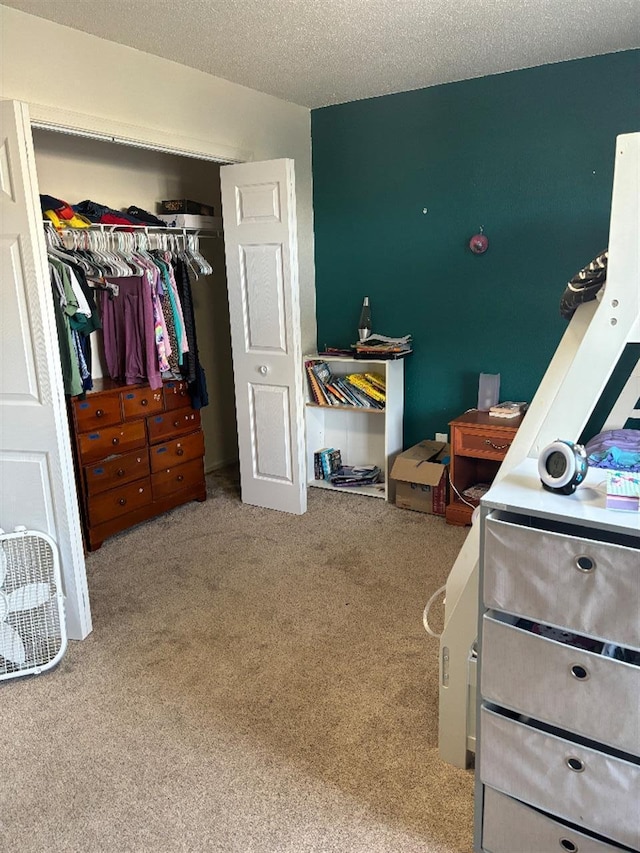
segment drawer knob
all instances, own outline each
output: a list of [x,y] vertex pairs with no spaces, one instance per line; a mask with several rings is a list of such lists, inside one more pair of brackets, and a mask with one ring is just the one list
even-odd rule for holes
[[112,444],[114,445],[118,445],[120,440],[118,437],[114,437],[112,440]]
[[590,675],[587,669],[583,665],[575,664],[571,666],[570,670],[573,677],[580,681],[585,681],[589,679]]
[[122,506],[126,505],[127,501],[125,497],[119,499],[118,503]]
[[595,560],[590,557],[586,555],[581,555],[576,558],[575,563],[575,567],[581,572],[585,574],[591,573],[595,570],[596,566]]
[[489,439],[485,439],[484,443],[489,446],[493,449],[498,451],[507,449],[510,446],[509,443],[500,445],[495,444],[494,442]]
[[563,851],[567,851],[567,853],[578,853],[579,848],[577,846],[571,839],[565,838],[561,838],[559,841],[560,847]]
[[182,474],[178,475],[177,478],[176,478],[178,482],[182,482],[184,480],[184,476],[185,475]]
[[177,428],[178,427],[180,426],[180,420],[176,420],[173,422],[173,426]]
[[583,772],[585,768],[585,763],[580,759],[574,756],[571,756],[566,758],[565,762],[567,767],[574,772]]
[[140,401],[141,406],[147,406],[148,404],[148,400],[145,398]]
[[103,417],[104,415],[104,410],[100,409],[97,409],[95,413],[95,416],[99,418]]
[[182,456],[184,453],[184,449],[182,448],[180,448],[176,450],[176,455],[178,456]]
[[118,469],[116,473],[118,477],[121,477],[125,475],[125,470],[121,468],[119,469]]

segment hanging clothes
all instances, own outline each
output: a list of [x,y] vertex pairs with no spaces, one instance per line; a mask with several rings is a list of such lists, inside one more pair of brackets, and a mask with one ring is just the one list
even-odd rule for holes
[[[73,235],[74,249],[67,248],[51,228],[46,230],[52,283],[56,293],[56,313],[65,378],[65,393],[77,396],[93,387],[90,334],[101,327],[107,373],[113,380],[128,384],[147,383],[154,389],[161,388],[163,378],[187,379],[194,409],[208,404],[206,381],[198,356],[191,280],[210,269],[199,254],[197,241],[182,235],[159,241],[162,248],[151,251],[149,233],[89,231],[78,242]],[[75,207],[96,218],[119,214],[94,202],[86,201]],[[127,212],[122,225],[133,224]]]
[[145,275],[106,279],[110,283],[119,285],[119,296],[114,298],[108,292],[102,291],[100,297],[105,355],[108,372],[112,379],[132,384],[148,381],[153,390],[163,387],[155,338],[155,323],[151,291]]
[[183,373],[187,379],[193,408],[198,409],[208,405],[208,397],[205,373],[199,361],[197,342],[195,318],[193,304],[191,282],[189,276],[189,268],[183,258],[179,257],[176,261],[174,268],[176,282],[184,314],[185,326],[189,347],[189,351],[184,357]]
[[70,288],[66,288],[59,270],[50,263],[49,266],[52,288],[54,296],[54,312],[57,330],[64,389],[66,395],[75,396],[83,393],[83,383],[79,365],[75,350],[70,322],[70,317],[77,312],[77,304],[73,302],[73,294]]

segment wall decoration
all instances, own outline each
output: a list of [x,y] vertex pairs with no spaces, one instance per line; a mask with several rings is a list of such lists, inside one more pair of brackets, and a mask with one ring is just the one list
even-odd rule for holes
[[484,235],[482,226],[481,226],[478,233],[472,236],[469,242],[469,247],[474,254],[483,254],[488,249],[488,238]]

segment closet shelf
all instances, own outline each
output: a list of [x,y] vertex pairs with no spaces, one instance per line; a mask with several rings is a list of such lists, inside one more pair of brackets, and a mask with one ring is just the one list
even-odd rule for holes
[[206,229],[177,226],[160,226],[148,225],[93,223],[89,226],[81,228],[69,226],[59,229],[49,220],[43,220],[43,224],[56,233],[81,233],[89,231],[99,231],[105,233],[136,231],[142,231],[148,234],[192,234],[201,238],[223,238],[223,229]]

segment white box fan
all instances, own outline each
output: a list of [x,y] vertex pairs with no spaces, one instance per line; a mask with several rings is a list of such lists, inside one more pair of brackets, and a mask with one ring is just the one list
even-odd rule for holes
[[45,534],[17,526],[13,533],[6,533],[0,528],[0,680],[42,672],[56,665],[65,653],[67,641],[64,613],[64,600],[57,548],[52,539]]

